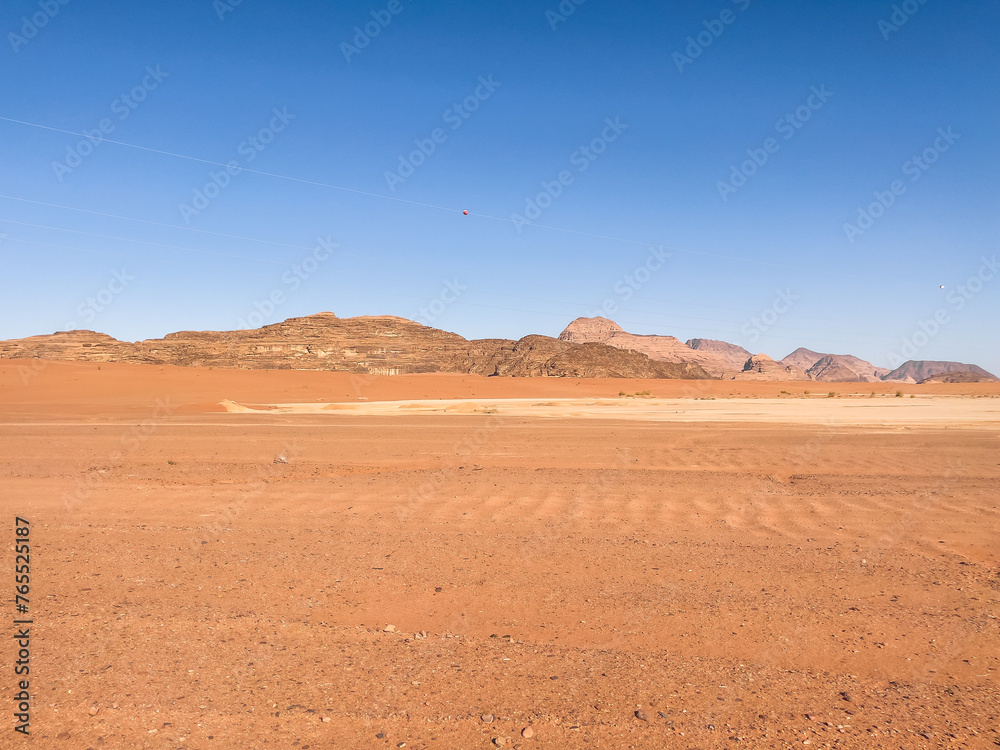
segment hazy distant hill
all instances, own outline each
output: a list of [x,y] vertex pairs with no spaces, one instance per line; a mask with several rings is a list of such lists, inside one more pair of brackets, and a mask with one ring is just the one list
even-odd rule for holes
[[[996,376],[977,366],[963,363],[947,361],[915,361],[911,360],[904,363],[886,375],[883,379],[887,381],[920,382],[941,375],[951,373],[969,373],[979,377],[984,380],[995,380]],[[962,382],[972,382],[966,379]]]
[[987,382],[995,382],[1000,379],[992,376],[984,376],[975,372],[965,371],[945,373],[932,376],[918,382],[921,383],[964,383]]
[[571,322],[558,337],[562,340],[576,342],[597,342],[641,352],[652,358],[677,363],[695,363],[715,377],[757,380],[812,380],[826,382],[877,382],[883,380],[908,380],[914,382],[940,372],[967,371],[990,375],[980,368],[955,362],[908,362],[894,372],[852,355],[821,353],[801,346],[778,362],[765,354],[752,355],[744,348],[724,341],[695,338],[682,343],[674,336],[632,334],[625,331],[616,323],[603,317],[581,317]]

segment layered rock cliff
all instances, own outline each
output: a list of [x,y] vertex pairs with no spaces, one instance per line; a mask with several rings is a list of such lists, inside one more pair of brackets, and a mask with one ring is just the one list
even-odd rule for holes
[[329,312],[287,320],[257,329],[229,331],[184,331],[138,342],[124,342],[94,331],[71,331],[0,342],[0,359],[47,359],[253,369],[310,369],[381,375],[440,372],[511,376],[666,378],[715,378],[761,380],[814,380],[832,382],[920,382],[952,374],[963,382],[994,379],[993,375],[975,365],[946,361],[910,361],[891,371],[850,355],[832,355],[799,348],[778,363],[764,354],[751,355],[743,348],[723,341],[695,338],[684,343],[672,336],[630,334],[606,318],[578,318],[556,338],[531,334],[517,341],[505,339],[468,340],[458,335],[393,316],[366,316],[343,319]]
[[130,343],[90,331],[73,331],[0,342],[0,358],[28,358],[252,369],[310,369],[381,375],[439,372],[516,376],[658,378],[709,378],[708,373],[689,363],[677,365],[653,361],[644,355],[600,344],[575,344],[543,336],[529,336],[517,341],[501,339],[469,340],[451,333],[392,316],[340,318],[331,313],[322,313],[249,330],[218,332],[179,331],[158,339]]
[[625,331],[613,321],[600,317],[575,319],[560,335],[559,340],[577,343],[600,343],[624,350],[633,350],[656,360],[677,364],[690,364],[697,365],[714,377],[720,377],[727,371],[739,369],[750,353],[723,342],[712,342],[743,351],[744,355],[733,360],[733,354],[729,351],[723,351],[721,347],[712,347],[707,340],[691,340],[707,343],[699,348],[694,348],[672,336],[631,334]]

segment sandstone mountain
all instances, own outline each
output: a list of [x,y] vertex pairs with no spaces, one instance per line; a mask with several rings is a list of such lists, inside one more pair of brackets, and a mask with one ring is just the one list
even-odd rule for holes
[[828,382],[876,382],[890,372],[889,368],[880,368],[866,361],[852,355],[840,355],[820,353],[801,347],[784,358],[781,362],[804,370],[810,379]]
[[180,332],[135,343],[119,341],[107,335],[88,331],[73,331],[0,342],[0,358],[34,358],[105,362],[121,362],[256,369],[314,369],[378,375],[413,373],[446,372],[517,376],[662,378],[709,378],[708,374],[695,364],[654,361],[644,355],[599,344],[576,344],[542,336],[529,336],[517,341],[499,339],[469,340],[451,333],[392,316],[340,318],[331,313],[322,313],[249,330],[221,332]]
[[866,378],[859,376],[855,370],[846,366],[836,358],[836,355],[828,355],[806,370],[806,376],[812,380],[831,382],[867,382]]
[[888,373],[883,379],[887,381],[894,381],[914,383],[924,381],[937,376],[952,373],[971,373],[978,376],[984,381],[996,380],[994,375],[975,365],[948,361],[918,361],[910,360]]
[[[836,355],[830,354],[824,356],[811,367],[807,369],[807,373],[811,378],[819,381],[856,380],[860,382],[875,382],[880,380],[889,373],[890,369],[877,367],[871,363],[851,355]],[[854,377],[842,377],[849,373]]]
[[780,361],[786,365],[797,367],[802,370],[806,371],[822,358],[829,355],[808,349],[804,347],[800,347]]
[[593,342],[643,353],[652,359],[679,364],[688,363],[696,364],[714,377],[727,379],[776,380],[810,380],[826,382],[877,382],[883,380],[917,382],[940,373],[966,371],[988,378],[993,376],[978,367],[955,362],[908,362],[893,372],[852,355],[839,355],[819,352],[800,347],[778,362],[763,354],[752,355],[742,347],[722,341],[694,338],[684,343],[672,336],[630,334],[613,321],[600,317],[581,317],[571,322],[558,337],[562,340],[576,343]]
[[[706,342],[702,348],[694,348],[672,336],[629,334],[614,322],[602,317],[579,318],[570,323],[559,336],[559,340],[576,343],[599,343],[622,349],[638,352],[656,360],[678,364],[696,364],[714,377],[720,377],[726,372],[740,369],[750,353],[726,343],[699,339],[691,341]],[[741,350],[743,355],[734,359],[733,350]],[[724,345],[717,347],[712,344]]]
[[[606,343],[617,334],[627,334],[617,323],[602,317],[582,317],[574,320],[562,331],[558,338],[561,340],[576,343]],[[677,341],[675,337],[664,337]]]
[[891,372],[851,355],[832,355],[799,348],[777,363],[765,354],[750,355],[746,349],[723,341],[695,338],[684,343],[672,336],[630,334],[605,317],[578,318],[556,338],[531,334],[519,340],[495,339],[468,340],[458,335],[393,316],[366,316],[343,319],[331,313],[320,313],[254,329],[223,332],[185,331],[134,343],[91,331],[71,331],[0,342],[0,359],[46,359],[101,362],[120,362],[255,369],[313,369],[379,375],[442,372],[513,376],[669,378],[700,379],[783,380],[923,382],[949,376],[959,382],[996,379],[980,367],[957,362],[908,361]]
[[921,384],[926,383],[967,383],[990,382],[996,382],[1000,379],[991,375],[985,376],[975,372],[967,371],[954,372],[938,374],[919,381]]
[[41,358],[57,360],[106,362],[119,361],[125,350],[123,343],[108,335],[87,330],[76,330],[48,335],[40,335],[19,339],[0,341],[0,358]]
[[727,365],[727,370],[740,371],[751,356],[751,352],[740,346],[717,340],[696,338],[687,340],[684,344],[693,350],[707,354],[711,354],[724,360]]
[[766,354],[757,354],[749,358],[740,372],[734,375],[732,379],[743,380],[797,381],[810,379],[808,375],[801,369],[792,365],[788,365],[774,360]]
[[575,344],[540,335],[531,335],[516,341],[493,340],[467,362],[468,372],[484,375],[525,376],[614,377],[665,378],[696,378],[705,379],[709,376],[696,365],[660,362],[634,351],[617,349],[603,344],[593,343]]

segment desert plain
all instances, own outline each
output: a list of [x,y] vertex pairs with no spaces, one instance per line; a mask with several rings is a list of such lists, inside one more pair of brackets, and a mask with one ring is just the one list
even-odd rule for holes
[[[14,566],[14,516],[31,520],[31,738],[13,737],[10,669],[2,746],[50,748],[717,748],[721,747],[984,748],[1000,746],[1000,384],[788,383],[413,375],[363,378],[337,373],[8,360],[0,362],[0,415],[6,566]],[[14,641],[7,638],[3,663],[14,663]]]

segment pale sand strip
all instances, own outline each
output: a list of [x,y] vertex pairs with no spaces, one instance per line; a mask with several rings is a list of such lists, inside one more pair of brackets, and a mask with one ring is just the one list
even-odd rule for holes
[[915,399],[820,398],[816,399],[735,399],[713,400],[673,399],[488,399],[414,400],[343,403],[240,404],[227,400],[219,403],[230,413],[279,414],[322,414],[346,416],[489,415],[508,417],[572,418],[688,422],[744,422],[810,424],[838,426],[890,426],[971,427],[994,428],[1000,425],[1000,399],[927,397]]

